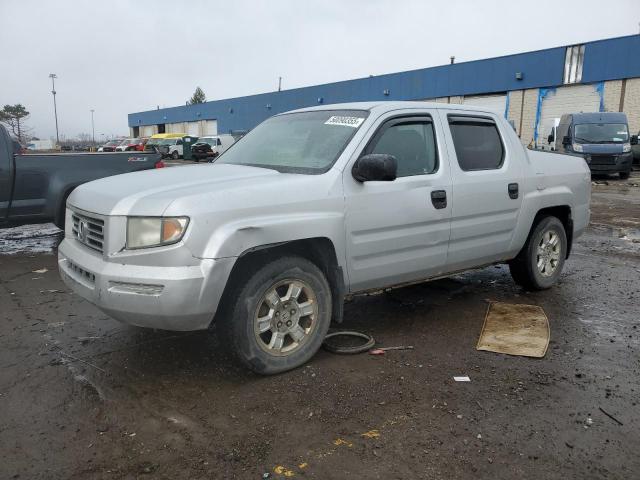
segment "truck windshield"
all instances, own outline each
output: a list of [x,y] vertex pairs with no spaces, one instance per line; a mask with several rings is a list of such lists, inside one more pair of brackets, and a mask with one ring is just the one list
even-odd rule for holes
[[333,164],[367,117],[369,112],[361,110],[324,110],[288,114],[272,117],[259,125],[219,157],[215,163],[245,165],[273,169],[285,173],[317,174],[326,172]]
[[629,139],[628,128],[626,124],[576,124],[574,127],[574,135],[576,143],[596,144],[599,143],[624,143],[630,140]]

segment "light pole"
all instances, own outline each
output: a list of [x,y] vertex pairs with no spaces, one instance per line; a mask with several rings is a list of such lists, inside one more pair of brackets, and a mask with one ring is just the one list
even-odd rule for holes
[[51,77],[52,83],[52,91],[54,106],[54,111],[56,127],[56,138],[57,142],[55,143],[59,144],[58,119],[57,116],[56,95],[55,86],[55,79],[57,78],[57,74],[52,73],[48,75],[50,79]]
[[95,147],[95,136],[94,117],[94,109],[92,109],[90,110],[91,114],[92,130],[92,142]]

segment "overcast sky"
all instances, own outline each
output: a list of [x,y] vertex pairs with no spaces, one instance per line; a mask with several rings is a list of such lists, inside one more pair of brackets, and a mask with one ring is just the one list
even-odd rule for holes
[[127,113],[183,104],[200,85],[210,100],[277,90],[278,76],[282,76],[284,89],[445,64],[453,54],[458,62],[638,33],[640,18],[640,0],[537,0],[533,2],[486,0],[344,0],[194,1],[134,0],[68,1],[0,0],[0,41],[3,65],[0,75],[0,105],[21,103],[32,113],[29,122],[34,134],[45,139],[55,134],[55,129],[49,72],[59,75],[56,84],[60,133],[68,138],[91,132],[90,109],[95,109],[96,139],[115,134],[127,135]]

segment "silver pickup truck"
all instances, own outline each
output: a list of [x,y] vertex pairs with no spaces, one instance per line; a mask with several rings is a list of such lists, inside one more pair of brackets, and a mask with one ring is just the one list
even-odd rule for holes
[[320,346],[332,320],[342,321],[344,298],[355,293],[421,281],[491,264],[508,263],[515,282],[529,289],[547,289],[557,281],[574,240],[589,224],[590,170],[581,157],[525,150],[507,120],[492,111],[455,105],[414,102],[377,102],[323,106],[276,115],[259,125],[211,164],[133,173],[95,181],[76,188],[68,200],[65,238],[59,249],[59,271],[69,287],[115,319],[138,326],[172,330],[206,329],[213,322],[236,358],[258,373],[271,374],[294,368],[309,360]]

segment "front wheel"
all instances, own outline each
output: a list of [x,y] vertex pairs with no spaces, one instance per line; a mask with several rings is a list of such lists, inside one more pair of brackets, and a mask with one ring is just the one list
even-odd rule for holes
[[316,265],[302,257],[281,257],[263,265],[247,278],[236,282],[242,287],[228,298],[233,304],[225,313],[222,323],[221,334],[230,336],[228,344],[233,356],[256,373],[265,374],[275,374],[295,368],[307,362],[319,349],[330,325],[331,315],[331,291],[326,277]]
[[515,282],[525,288],[532,290],[541,290],[550,288],[558,281],[566,258],[567,250],[567,240],[564,225],[557,217],[548,216],[540,219],[533,229],[524,247],[517,257],[509,263],[510,272]]
[[620,179],[625,180],[629,179],[630,175],[630,171],[625,171],[627,172],[621,172],[619,173]]
[[179,159],[179,155],[178,151],[173,151],[171,155],[171,157],[173,160],[177,160]]

